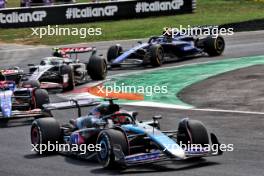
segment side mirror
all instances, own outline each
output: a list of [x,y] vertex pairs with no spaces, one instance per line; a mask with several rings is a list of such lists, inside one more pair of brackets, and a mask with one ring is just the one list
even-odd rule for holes
[[154,124],[159,124],[158,120],[162,119],[162,116],[160,115],[156,115],[152,117],[153,119],[153,125],[154,123],[153,128],[153,135],[155,131],[155,127],[156,125]]
[[142,41],[138,41],[137,43],[142,44]]
[[133,113],[132,111],[132,116],[135,120],[137,115],[138,117],[138,112],[134,111]]
[[156,121],[162,119],[162,116],[160,115],[156,115],[152,117],[154,121]]
[[97,51],[96,47],[92,47],[92,54],[90,55],[94,55],[98,52]]

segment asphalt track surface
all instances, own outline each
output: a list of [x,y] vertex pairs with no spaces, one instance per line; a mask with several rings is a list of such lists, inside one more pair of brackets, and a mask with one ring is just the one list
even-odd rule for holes
[[[217,112],[190,110],[167,109],[146,107],[135,107],[129,106],[124,108],[131,110],[137,110],[139,113],[139,119],[150,119],[155,114],[160,114],[164,117],[161,121],[163,129],[177,128],[177,123],[181,118],[186,117],[203,121],[211,132],[216,133],[219,137],[221,142],[225,144],[234,144],[234,152],[226,152],[223,156],[207,158],[203,160],[185,162],[163,163],[138,167],[120,171],[109,171],[102,169],[100,165],[93,161],[86,161],[74,158],[57,155],[45,157],[36,155],[31,149],[29,135],[31,120],[24,120],[12,121],[5,127],[0,127],[0,175],[21,176],[27,176],[36,175],[40,176],[55,175],[71,176],[76,175],[158,175],[171,176],[175,175],[179,176],[184,175],[207,176],[215,175],[220,176],[262,176],[264,163],[263,157],[264,151],[264,131],[263,133],[264,120],[263,115],[238,113],[234,112]],[[215,58],[206,57],[175,63],[166,64],[162,67],[198,62],[202,62],[217,59],[222,59],[258,55],[264,55],[264,44],[263,37],[264,31],[247,33],[241,33],[226,38],[226,50],[223,56]],[[35,48],[31,46],[7,45],[0,45],[0,63],[1,67],[16,66],[25,67],[29,63],[38,63],[40,58],[51,55],[51,49],[46,47]],[[62,123],[68,122],[69,119],[76,116],[76,112],[72,110],[67,110],[63,111],[55,111],[53,115]],[[103,55],[111,42],[101,42],[92,44],[96,46]],[[134,70],[109,71],[109,75],[129,72]],[[131,46],[136,40],[134,41],[127,41],[119,42],[127,46]],[[59,101],[56,95],[51,95],[51,101]],[[228,98],[216,103],[224,104],[229,100]],[[208,102],[216,97],[207,96]],[[239,91],[237,84],[232,85]],[[254,110],[261,111],[256,105]],[[212,108],[212,106],[202,106],[206,108]],[[231,109],[239,109],[239,103],[237,107]],[[242,110],[251,110],[249,107]],[[195,101],[187,98],[187,101]],[[263,100],[259,102],[263,104]]]
[[204,81],[199,82],[185,88],[180,92],[178,96],[187,103],[193,105],[198,108],[213,108],[230,110],[247,111],[257,111],[264,112],[263,86],[264,78],[263,76],[264,72],[264,65],[256,65],[249,67],[240,69],[233,71],[227,72],[210,78]]

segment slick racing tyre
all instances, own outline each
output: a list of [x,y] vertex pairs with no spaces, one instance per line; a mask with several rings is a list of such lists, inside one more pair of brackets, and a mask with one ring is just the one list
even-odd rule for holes
[[203,147],[209,144],[209,137],[206,129],[203,123],[199,121],[195,120],[182,119],[178,127],[177,140],[178,144],[182,143],[183,144],[195,144],[200,145]]
[[43,105],[45,104],[49,104],[50,102],[49,96],[47,91],[43,89],[36,89],[35,92],[35,108],[43,109]]
[[107,61],[110,63],[115,59],[122,54],[123,50],[123,48],[119,45],[113,45],[115,46],[111,46],[108,50],[107,55]]
[[87,70],[92,80],[101,80],[105,79],[105,78],[107,74],[107,67],[106,62],[104,58],[96,55],[92,55],[90,59],[88,64],[87,65]]
[[150,58],[150,62],[153,67],[157,67],[161,66],[163,61],[164,55],[163,49],[161,45],[151,45],[149,49]]
[[74,75],[72,67],[68,65],[63,65],[62,67],[61,65],[60,72],[62,73],[60,73],[62,77],[62,82],[61,84],[63,85],[63,89],[64,93],[66,91],[70,91],[74,89],[75,85],[74,79]]
[[97,156],[99,163],[101,163],[105,169],[113,169],[118,167],[120,168],[115,160],[114,149],[114,147],[117,147],[125,156],[128,155],[128,149],[129,151],[128,144],[125,134],[122,131],[114,129],[107,129],[109,130],[104,130],[99,133],[97,140],[97,144],[100,144],[101,148],[101,150],[97,152]]
[[59,123],[53,118],[49,117],[50,118],[43,118],[35,120],[34,121],[32,124],[31,129],[31,144],[34,145],[37,150],[34,151],[38,153],[39,154],[49,154],[57,152],[54,150],[48,150],[40,151],[41,148],[40,145],[43,145],[43,148],[41,149],[44,149],[44,145],[47,147],[48,147],[48,143],[51,144],[53,144],[60,143],[61,139],[61,131]]
[[225,42],[223,37],[221,36],[214,37],[212,36],[207,36],[209,37],[205,38],[204,45],[204,49],[206,53],[210,56],[218,56],[222,54],[225,48]]
[[37,80],[30,80],[22,82],[22,87],[25,88],[40,88],[40,82]]

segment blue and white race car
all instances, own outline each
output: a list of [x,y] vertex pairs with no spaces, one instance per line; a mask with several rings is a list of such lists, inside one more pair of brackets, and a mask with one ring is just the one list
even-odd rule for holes
[[[124,167],[170,160],[184,160],[190,158],[199,158],[203,157],[221,155],[222,153],[219,149],[220,144],[216,136],[212,133],[209,135],[206,128],[201,122],[196,120],[182,119],[175,129],[168,131],[163,131],[160,129],[159,120],[162,116],[155,116],[149,121],[137,121],[137,112],[132,112],[121,110],[118,105],[111,100],[107,103],[99,104],[93,101],[85,100],[74,101],[47,105],[46,108],[50,110],[55,109],[62,109],[74,107],[78,107],[80,118],[71,120],[69,124],[61,125],[53,118],[48,118],[38,119],[33,122],[31,129],[31,140],[32,144],[38,153],[42,153],[55,152],[46,150],[42,151],[40,146],[54,144],[66,144],[70,146],[94,145],[97,150],[84,152],[68,150],[69,151],[59,151],[70,155],[74,154],[87,159],[97,156],[99,162],[106,168]],[[86,116],[81,116],[80,107],[87,106],[95,106]]]
[[163,62],[176,61],[182,59],[190,58],[208,55],[211,56],[218,56],[222,54],[225,48],[225,42],[223,36],[204,36],[199,38],[194,36],[176,35],[169,35],[166,33],[161,36],[156,36],[149,38],[148,42],[144,43],[140,42],[135,46],[125,51],[123,51],[122,45],[118,44],[114,45],[109,48],[107,54],[107,58],[110,68],[119,67],[123,65],[126,66],[139,66],[137,65],[146,66],[150,65],[156,67],[161,66]]
[[46,90],[35,87],[34,86],[29,84],[25,85],[26,84],[22,85],[25,87],[17,87],[17,85],[15,81],[7,81],[4,74],[0,74],[0,124],[6,124],[9,120],[13,119],[29,117],[33,117],[38,118],[47,116],[51,115],[43,109],[43,105],[48,103],[50,102],[48,94]]

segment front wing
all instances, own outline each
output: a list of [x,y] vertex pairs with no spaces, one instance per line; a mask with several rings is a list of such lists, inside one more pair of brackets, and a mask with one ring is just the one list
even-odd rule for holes
[[35,110],[23,111],[16,111],[18,110],[12,111],[12,115],[9,117],[4,117],[2,113],[1,111],[0,113],[0,119],[17,119],[21,118],[36,117],[34,118],[38,117],[42,117],[48,115],[45,112],[40,109],[33,109]]
[[[199,149],[193,148],[195,149],[188,149],[184,150],[184,154],[185,156],[184,158],[180,158],[176,156],[169,154],[164,150],[164,151],[160,150],[156,150],[148,153],[141,153],[125,156],[121,149],[119,145],[114,145],[113,150],[115,157],[116,161],[125,166],[141,165],[142,164],[155,163],[165,161],[174,161],[185,160],[191,158],[197,158],[215,156],[222,155],[223,153],[224,152],[219,149],[219,147],[217,151],[213,151],[212,149],[208,150],[208,148],[203,148]],[[211,138],[211,145],[216,145],[220,146],[221,145],[218,140],[215,134],[212,133],[210,134]]]
[[185,152],[185,156],[186,156],[184,159],[176,157],[170,156],[161,151],[156,151],[148,153],[143,153],[125,156],[123,152],[121,151],[119,146],[115,146],[113,151],[117,162],[124,166],[132,166],[146,164],[161,162],[166,161],[176,161],[185,160],[190,158],[194,158],[207,157],[220,155],[223,153],[214,153],[210,151],[207,152],[203,151],[197,151],[195,152],[186,150]]
[[40,88],[45,89],[62,89],[63,87],[63,85],[58,83],[48,82],[41,82]]

